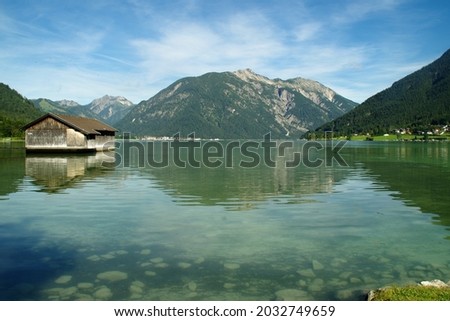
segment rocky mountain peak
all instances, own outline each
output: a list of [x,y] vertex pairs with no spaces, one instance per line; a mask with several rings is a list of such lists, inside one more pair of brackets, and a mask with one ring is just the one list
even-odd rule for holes
[[311,80],[302,78],[297,78],[291,79],[291,83],[297,88],[301,88],[301,93],[307,97],[314,101],[319,93],[325,98],[329,101],[332,102],[336,94],[336,92],[329,88],[316,81]]
[[72,107],[81,106],[78,103],[72,100],[68,100],[64,99],[56,102],[57,103],[61,106],[66,107]]
[[257,81],[269,84],[273,84],[273,81],[266,77],[258,74],[254,72],[254,71],[248,68],[247,69],[243,69],[235,71],[232,73],[240,79],[244,81]]
[[317,104],[321,104],[322,98],[332,102],[336,94],[336,92],[329,88],[316,81],[303,78],[299,77],[284,81],[285,80],[279,79],[270,79],[264,76],[260,75],[256,73],[251,69],[247,68],[247,69],[238,70],[232,73],[240,79],[247,82],[259,82],[267,85],[287,88],[289,88],[300,93],[304,96],[313,101]]
[[108,105],[117,104],[123,105],[125,107],[129,107],[134,105],[132,102],[121,96],[116,96],[104,95],[103,97],[93,100],[90,105],[94,108],[97,107],[103,108]]
[[260,75],[249,69],[243,69],[232,72],[209,73],[196,77],[187,77],[174,83],[148,100],[140,103],[134,108],[117,124],[117,128],[141,135],[162,136],[170,136],[174,133],[181,132],[186,133],[195,132],[198,137],[213,138],[252,138],[261,137],[269,131],[276,137],[298,137],[308,130],[339,116],[356,106],[357,104],[337,94],[332,90],[315,81],[299,78],[289,80],[273,79]]

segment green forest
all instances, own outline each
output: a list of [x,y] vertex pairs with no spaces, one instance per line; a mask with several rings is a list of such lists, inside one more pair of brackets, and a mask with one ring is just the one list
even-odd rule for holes
[[389,88],[373,96],[346,114],[321,126],[307,135],[314,135],[318,138],[323,137],[325,132],[333,131],[335,136],[347,136],[357,134],[382,135],[400,129],[408,129],[413,133],[425,132],[437,127],[450,124],[450,51],[446,51],[442,57],[432,63],[396,82]]
[[39,110],[35,108],[32,102],[22,96],[16,91],[12,89],[8,86],[0,82],[0,137],[23,137],[23,132],[22,127],[42,114]]

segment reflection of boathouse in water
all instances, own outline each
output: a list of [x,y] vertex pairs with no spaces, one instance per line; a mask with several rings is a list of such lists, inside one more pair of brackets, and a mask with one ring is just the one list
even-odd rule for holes
[[64,115],[57,115],[49,113],[25,125],[25,145],[27,152],[92,152],[114,149],[115,133],[117,130],[95,119]]
[[88,179],[92,179],[98,176],[106,175],[111,172],[105,169],[114,167],[114,154],[97,153],[94,155],[60,155],[52,157],[39,155],[27,156],[25,160],[25,175],[32,178],[33,184],[41,187],[41,191],[52,193],[68,188],[72,188],[82,181]]

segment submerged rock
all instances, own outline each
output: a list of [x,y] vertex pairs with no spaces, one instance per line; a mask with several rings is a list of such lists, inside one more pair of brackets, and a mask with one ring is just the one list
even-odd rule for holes
[[87,260],[93,261],[94,262],[99,261],[102,259],[97,255],[92,255],[88,257],[87,256]]
[[89,289],[94,287],[95,286],[91,283],[85,282],[80,282],[82,283],[78,283],[77,286],[80,289]]
[[296,283],[301,287],[303,287],[307,286],[307,282],[304,280],[300,280]]
[[138,300],[142,299],[144,293],[144,289],[145,285],[143,282],[139,281],[133,281],[130,286],[129,288],[130,294],[130,300]]
[[124,272],[118,271],[108,271],[100,273],[97,276],[98,279],[112,282],[124,280],[128,278],[128,274]]
[[151,250],[149,249],[145,249],[141,250],[140,254],[143,255],[150,255],[151,254]]
[[225,269],[232,270],[236,270],[240,268],[240,264],[236,263],[225,263],[224,266]]
[[129,290],[131,294],[137,294],[141,295],[143,292],[143,288],[136,285],[132,285],[134,284],[130,285]]
[[116,257],[114,253],[111,252],[106,254],[101,255],[101,258],[107,260],[114,259]]
[[280,301],[298,301],[311,299],[306,291],[304,291],[296,289],[282,289],[284,290],[280,290],[275,293],[276,299]]
[[312,260],[312,266],[313,270],[320,270],[324,269],[324,265],[318,261],[316,260]]
[[166,268],[170,265],[164,262],[161,263],[158,263],[154,265],[155,267],[160,268]]
[[307,269],[303,270],[298,270],[297,273],[302,276],[308,278],[314,278],[315,276],[315,274],[313,270],[311,269]]
[[146,275],[151,277],[156,276],[156,272],[152,271],[146,271],[144,272],[145,274]]
[[102,287],[96,291],[95,291],[93,295],[95,299],[102,300],[106,300],[110,299],[113,295],[112,291],[108,288],[108,287],[104,286]]
[[337,278],[333,278],[327,281],[327,285],[333,287],[338,287],[343,288],[348,286],[348,282],[345,280]]
[[323,287],[325,283],[323,279],[322,279],[316,278],[318,279],[315,279],[309,284],[308,289],[309,291],[314,292],[318,292],[322,291]]
[[197,258],[194,262],[196,264],[201,264],[206,260],[202,257]]
[[334,267],[339,267],[343,265],[346,265],[348,263],[346,259],[340,258],[334,258],[331,263],[330,265]]
[[73,287],[66,288],[61,291],[60,293],[61,299],[67,299],[71,297],[73,295],[78,291],[78,288],[73,286]]
[[165,260],[163,258],[159,257],[155,258],[154,258],[150,260],[152,263],[161,263]]
[[82,293],[76,293],[75,296],[75,300],[80,301],[92,301],[93,299],[93,297],[91,295]]
[[190,281],[187,285],[188,289],[193,292],[195,292],[197,288],[197,284],[193,281]]
[[145,284],[143,282],[139,281],[133,281],[131,284],[135,286],[141,287],[141,288],[145,287]]
[[341,290],[337,291],[336,296],[339,300],[345,301],[351,299],[354,295],[352,290],[350,290],[344,289],[346,290]]
[[72,276],[68,275],[64,275],[59,277],[54,281],[56,284],[65,284],[71,281],[72,280]]
[[186,269],[191,267],[191,264],[186,262],[182,262],[178,263],[178,266],[183,269]]

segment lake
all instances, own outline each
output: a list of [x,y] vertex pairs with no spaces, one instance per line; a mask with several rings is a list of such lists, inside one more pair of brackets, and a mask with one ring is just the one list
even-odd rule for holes
[[[20,143],[0,143],[0,300],[363,300],[369,290],[392,284],[402,285],[435,279],[450,280],[450,189],[449,144],[445,142],[348,142],[338,150],[338,158],[330,159],[327,149],[314,145],[305,153],[305,142],[294,142],[285,150],[275,149],[268,160],[257,145],[247,145],[246,153],[227,154],[226,142],[214,142],[207,159],[209,166],[204,166],[204,149],[197,149],[191,160],[203,160],[193,167],[185,148],[178,156],[171,149],[166,153],[163,143],[133,142],[132,148],[119,141],[117,151],[92,155],[26,155]],[[288,167],[297,152],[303,162]],[[176,156],[187,165],[183,168],[172,162]],[[165,158],[171,160],[166,166],[152,166]]]

